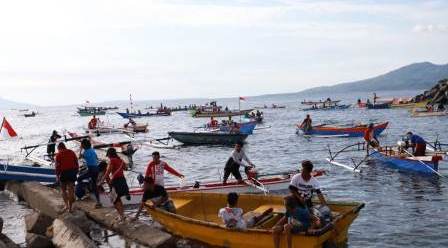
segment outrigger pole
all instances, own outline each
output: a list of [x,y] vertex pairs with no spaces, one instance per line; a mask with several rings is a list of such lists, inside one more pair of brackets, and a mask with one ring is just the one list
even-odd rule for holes
[[[88,138],[90,138],[90,136],[86,135],[87,136],[82,136],[71,138],[66,138],[68,137],[64,135],[64,139],[55,142],[51,142],[45,143],[29,146],[25,146],[21,148],[21,150],[25,150],[27,154],[26,154],[25,158],[27,158],[33,151],[39,147],[44,146],[53,145],[57,144],[61,142],[65,142],[77,140]],[[29,149],[31,149],[32,150],[28,152]]]
[[344,152],[348,152],[366,150],[366,143],[364,142],[359,142],[345,147],[337,152],[333,154],[331,151],[330,147],[328,144],[328,149],[330,157],[326,159],[329,163],[352,171],[360,173],[362,171],[361,170],[357,168],[364,162],[365,162],[370,155],[369,153],[361,162],[357,163],[355,162],[353,158],[351,159],[354,166],[352,167],[346,164],[341,163],[334,160],[338,155]]

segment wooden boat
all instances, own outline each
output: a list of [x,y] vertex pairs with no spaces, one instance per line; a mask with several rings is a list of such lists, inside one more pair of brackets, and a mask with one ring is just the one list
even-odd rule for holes
[[253,109],[238,110],[232,111],[202,111],[198,109],[192,112],[192,116],[197,118],[204,117],[220,117],[239,116],[244,115],[249,113],[253,111]]
[[56,179],[55,170],[51,168],[46,168],[34,167],[30,165],[9,165],[0,163],[0,181],[7,181],[11,180],[16,181],[34,181],[48,183],[55,183]]
[[134,118],[150,117],[159,116],[169,116],[171,115],[171,111],[167,110],[161,110],[163,111],[158,110],[155,112],[148,112],[144,113],[140,112],[117,112],[118,115],[125,119]]
[[405,171],[408,171],[426,174],[437,174],[438,170],[438,165],[439,161],[443,160],[444,153],[431,152],[427,152],[427,156],[412,156],[408,153],[402,151],[401,148],[395,147],[384,147],[370,154],[370,157],[374,159],[382,162],[394,168]]
[[[130,167],[132,167],[133,163],[132,155],[138,150],[138,147],[134,146],[131,141],[126,141],[114,143],[107,144],[94,139],[91,136],[90,139],[92,146],[97,152],[98,156],[102,159],[106,159],[106,156],[107,148],[113,147],[116,149],[119,156],[125,163],[129,164]],[[81,144],[81,140],[76,138],[82,137],[86,137],[78,134],[74,132],[68,132],[68,135],[72,138],[76,139],[75,141]]]
[[168,132],[169,136],[178,141],[186,145],[233,145],[239,142],[243,142],[248,136],[248,134],[235,133],[223,132]]
[[387,109],[391,107],[391,103],[387,102],[383,102],[381,103],[367,103],[366,106],[368,109]]
[[[203,192],[226,193],[232,192],[243,193],[266,193],[284,190],[287,189],[293,174],[286,173],[288,174],[269,175],[260,177],[256,180],[246,179],[245,183],[239,184],[237,181],[233,180],[224,185],[221,181],[217,181],[195,182],[196,183],[184,187],[176,185],[165,185],[167,192]],[[130,188],[130,200],[122,199],[124,205],[135,205],[140,203],[143,195],[144,191],[141,187]],[[109,199],[110,192],[103,192],[100,196],[102,204],[105,206],[112,206]],[[322,171],[315,171],[314,176],[320,176],[325,173]]]
[[122,127],[116,128],[112,126],[100,126],[96,128],[92,129],[88,129],[87,133],[94,134],[102,134],[123,133],[147,133],[148,131],[148,124],[139,124],[135,125],[126,125]]
[[431,117],[444,116],[448,116],[448,111],[432,111],[422,110],[418,110],[415,108],[414,108],[411,113],[411,116],[414,117]]
[[[282,196],[266,195],[253,195],[240,194],[238,205],[245,212],[261,213],[269,208],[274,208],[273,213],[255,227],[244,230],[229,229],[224,226],[218,216],[219,209],[227,205],[226,199],[228,194],[210,193],[172,192],[170,196],[176,208],[176,215],[157,208],[151,208],[147,205],[147,210],[153,219],[163,225],[169,232],[182,237],[200,241],[212,246],[220,247],[241,248],[251,247],[252,248],[269,248],[273,247],[273,238],[271,229],[279,219],[283,217],[285,212]],[[293,247],[297,247],[306,248],[310,247],[314,248],[323,247],[326,240],[339,246],[343,246],[347,240],[349,226],[357,217],[364,204],[356,202],[328,202],[328,205],[332,212],[333,218],[332,222],[326,225],[322,228],[309,233],[300,233],[293,236]],[[284,235],[281,240],[281,247],[286,247],[286,238]]]
[[33,111],[33,112],[25,114],[24,113],[24,117],[28,117],[26,118],[31,117],[35,117],[37,115],[36,112]]
[[91,116],[95,115],[97,116],[101,115],[105,115],[107,111],[99,109],[95,107],[85,107],[83,108],[78,108],[78,109],[77,113],[81,116]]
[[342,101],[340,100],[328,100],[328,99],[324,101],[321,100],[317,101],[305,101],[305,100],[300,103],[303,105],[320,105],[325,103],[329,105],[336,105],[340,102]]
[[341,110],[350,108],[351,106],[350,104],[338,105],[330,105],[323,104],[319,105],[313,105],[312,107],[308,108],[301,109],[304,111],[312,111],[329,110]]
[[[366,124],[343,126],[328,125],[324,124],[315,126],[309,131],[304,131],[300,124],[297,124],[297,130],[306,135],[316,137],[363,137],[365,132],[367,129],[368,125]],[[388,121],[383,123],[378,123],[374,124],[374,132],[376,136],[380,135],[388,126]]]

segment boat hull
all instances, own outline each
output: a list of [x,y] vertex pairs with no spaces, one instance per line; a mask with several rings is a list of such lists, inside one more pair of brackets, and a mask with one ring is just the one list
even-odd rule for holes
[[301,109],[304,111],[319,111],[336,110],[341,110],[350,108],[352,106],[349,104],[345,104],[347,105],[340,105],[324,107],[320,107],[312,108],[314,107],[308,108]]
[[168,132],[169,136],[186,145],[208,145],[206,144],[215,145],[231,145],[235,144],[239,142],[243,142],[248,136],[248,134],[236,134],[222,133],[204,132],[200,133],[190,132]]
[[369,156],[374,159],[382,162],[392,167],[403,171],[407,171],[425,174],[435,174],[435,171],[438,171],[438,164],[437,160],[433,161],[432,156],[417,157],[421,161],[408,158],[401,158],[398,156],[389,156],[382,152],[375,151]]
[[155,116],[169,116],[172,114],[168,113],[135,113],[117,112],[115,112],[123,118],[125,119],[134,118],[152,117]]
[[211,112],[201,112],[193,111],[192,116],[197,118],[206,117],[222,117],[237,116],[244,115],[253,111],[253,109],[246,109],[248,110],[233,111],[229,111]]
[[368,103],[370,104],[366,104],[366,107],[369,109],[387,109],[391,107],[391,104],[389,103],[378,103],[374,104]]
[[[258,193],[262,192],[261,190],[249,185],[244,183],[240,184],[236,181],[230,181],[225,185],[220,182],[205,182],[196,187],[192,185],[185,187],[176,186],[172,185],[166,185],[166,190],[169,192],[202,192],[225,193],[233,192],[240,193]],[[257,181],[261,182],[264,185],[266,190],[270,192],[280,191],[287,189],[291,179],[291,175],[287,175],[283,176],[279,176],[262,178]],[[130,188],[130,194],[131,198],[128,200],[123,197],[122,201],[124,205],[136,205],[141,203],[142,198],[144,191],[141,187]],[[100,195],[100,200],[104,207],[113,207],[109,197],[109,192],[105,192]]]
[[[179,192],[169,194],[176,207],[177,214],[173,214],[159,209],[154,209],[147,207],[147,210],[154,220],[160,223],[170,232],[179,236],[203,242],[212,246],[238,248],[269,248],[273,247],[273,241],[271,228],[280,217],[284,215],[283,196],[278,196],[248,195],[240,194],[238,205],[245,212],[253,211],[259,213],[270,207],[274,209],[272,218],[256,229],[252,228],[243,231],[226,228],[217,215],[219,209],[226,206],[227,194],[203,193],[189,193]],[[351,224],[358,215],[360,210],[365,205],[361,203],[328,202],[328,205],[333,212],[341,213],[339,218],[335,218],[331,225],[327,225],[323,230],[313,235],[298,234],[293,235],[292,242],[295,248],[311,247],[315,248],[322,247],[326,241],[330,241],[340,247],[344,246],[344,242],[347,240],[348,230]],[[286,247],[286,236],[282,235],[280,247]]]
[[[305,135],[316,136],[323,136],[350,137],[363,137],[365,132],[367,129],[367,125],[364,126],[352,127],[343,128],[335,126],[319,126],[313,127],[312,131],[303,132],[304,136]],[[375,136],[377,136],[381,134],[387,127],[388,126],[388,122],[384,122],[386,123],[381,123],[374,126],[374,130]],[[303,129],[299,129],[301,130],[303,131]]]
[[431,112],[423,111],[417,111],[413,110],[411,116],[414,117],[433,117],[448,116],[448,111],[441,111],[439,112],[435,111]]
[[50,168],[44,168],[28,166],[10,165],[0,164],[0,181],[7,181],[11,180],[18,181],[32,181],[48,183],[55,183],[56,179],[55,170]]

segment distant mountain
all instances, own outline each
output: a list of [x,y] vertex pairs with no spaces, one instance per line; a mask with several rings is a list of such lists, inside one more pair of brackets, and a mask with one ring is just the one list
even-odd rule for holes
[[16,102],[8,100],[5,99],[0,97],[0,109],[4,109],[19,108],[24,108],[33,107],[33,105],[29,104]]
[[321,94],[328,93],[340,93],[348,91],[355,92],[389,91],[398,90],[424,90],[429,89],[435,85],[440,80],[448,77],[448,64],[442,65],[438,65],[427,62],[420,63],[416,63],[408,65],[382,75],[368,79],[352,82],[343,83],[332,86],[325,86],[308,89],[299,93]]

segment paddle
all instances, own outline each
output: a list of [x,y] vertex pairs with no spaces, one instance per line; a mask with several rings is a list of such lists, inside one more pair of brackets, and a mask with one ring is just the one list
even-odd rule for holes
[[415,159],[428,168],[433,172],[439,176],[443,178],[447,178],[441,174],[437,171],[435,170],[431,167],[422,161],[420,160],[411,153],[405,149],[403,149],[403,151]]

